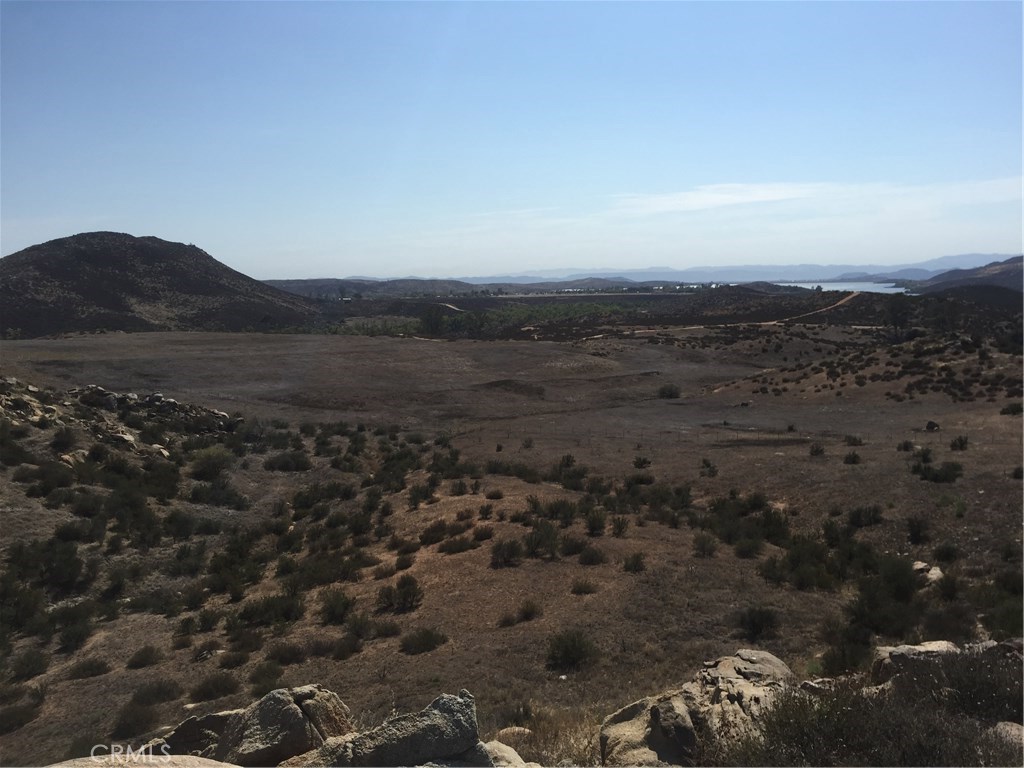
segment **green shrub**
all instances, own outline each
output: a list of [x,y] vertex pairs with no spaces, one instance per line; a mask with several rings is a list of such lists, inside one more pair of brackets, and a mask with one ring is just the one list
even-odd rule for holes
[[491,559],[490,564],[492,568],[501,568],[518,566],[523,556],[523,547],[520,541],[516,539],[495,540],[492,545],[491,552]]
[[937,469],[935,466],[918,462],[914,464],[911,470],[913,474],[919,475],[921,479],[936,483],[954,483],[963,473],[963,468],[961,464],[954,462],[943,462]]
[[583,629],[574,628],[565,630],[555,634],[549,639],[547,655],[547,666],[551,669],[558,671],[568,671],[580,669],[591,665],[597,660],[599,653],[595,643]]
[[477,541],[466,536],[458,536],[443,541],[437,549],[442,553],[448,555],[461,553],[475,549],[480,546]]
[[878,524],[882,521],[882,508],[878,505],[868,506],[854,508],[848,513],[848,524],[854,528],[863,528]]
[[681,395],[681,390],[679,386],[675,384],[667,383],[659,387],[657,391],[657,396],[662,399],[678,399]]
[[253,626],[268,626],[296,621],[302,618],[304,614],[304,605],[300,596],[292,594],[275,594],[256,599],[243,605],[238,615],[239,620],[245,624]]
[[859,454],[855,451],[851,451],[845,455],[843,460],[844,464],[851,465],[855,465],[861,463],[861,458]]
[[605,530],[607,515],[603,509],[595,508],[589,511],[586,515],[586,526],[588,535],[594,537],[602,536]]
[[522,602],[517,611],[516,616],[516,622],[525,622],[530,621],[541,616],[543,612],[539,604],[531,600],[527,599]]
[[907,519],[908,540],[911,544],[918,545],[926,543],[929,538],[928,532],[929,526],[928,520],[920,516],[914,515]]
[[402,636],[399,645],[402,652],[408,655],[416,655],[432,651],[448,641],[448,637],[435,628],[420,628],[409,632]]
[[76,436],[74,430],[68,426],[64,426],[57,429],[50,443],[52,449],[58,452],[65,452],[73,448],[76,443]]
[[190,699],[194,702],[200,702],[212,700],[236,693],[241,688],[236,678],[229,673],[221,671],[210,674],[190,690]]
[[233,669],[242,666],[248,662],[250,658],[250,653],[243,651],[229,651],[222,654],[218,657],[218,667],[222,669]]
[[595,566],[607,562],[607,557],[603,551],[596,547],[588,544],[579,554],[578,561],[582,566]]
[[34,648],[26,648],[10,660],[9,665],[12,680],[19,681],[24,681],[45,673],[50,666],[50,655],[44,651]]
[[705,532],[699,532],[694,537],[694,552],[697,557],[704,558],[709,558],[714,557],[717,547],[717,539],[712,535]]
[[236,456],[222,446],[216,445],[196,451],[193,455],[193,463],[189,474],[194,479],[210,483],[220,477],[223,472],[231,467],[236,462]]
[[321,622],[326,625],[331,624],[337,625],[343,624],[351,609],[356,601],[340,588],[331,588],[323,591],[320,596],[321,605],[320,614]]
[[984,726],[969,718],[953,716],[934,706],[934,694],[916,698],[898,696],[870,696],[846,685],[815,697],[796,690],[785,691],[777,698],[762,720],[760,737],[748,737],[721,744],[721,753],[713,758],[713,762],[724,765],[749,765],[772,766],[805,765],[1008,765],[1020,762],[1019,747],[985,735]]
[[250,694],[255,697],[261,697],[280,686],[279,681],[283,674],[283,667],[275,661],[263,661],[251,671],[248,679],[250,683]]
[[572,582],[571,589],[571,593],[574,595],[585,595],[595,593],[597,590],[596,586],[590,581],[583,579],[576,579]]
[[760,607],[750,607],[743,610],[739,615],[737,623],[745,638],[752,642],[757,642],[763,638],[774,636],[778,627],[778,615],[776,611],[770,608]]
[[263,465],[264,469],[269,471],[296,472],[307,471],[313,468],[309,457],[304,450],[293,450],[280,453],[266,458]]
[[625,558],[624,565],[624,571],[630,573],[642,573],[645,569],[645,554],[642,552],[637,552],[629,555]]
[[274,643],[267,649],[266,656],[268,660],[276,662],[284,666],[301,663],[305,661],[307,657],[307,653],[305,648],[297,643],[284,641],[279,641]]
[[108,662],[104,660],[96,658],[87,658],[79,661],[72,665],[68,673],[69,679],[81,679],[99,676],[103,675],[109,672],[111,668]]

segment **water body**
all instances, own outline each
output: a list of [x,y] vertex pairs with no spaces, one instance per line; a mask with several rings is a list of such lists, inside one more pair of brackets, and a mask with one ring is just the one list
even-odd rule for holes
[[854,282],[779,282],[775,284],[813,289],[820,285],[823,291],[850,291],[871,292],[887,294],[904,293],[905,289],[892,283]]

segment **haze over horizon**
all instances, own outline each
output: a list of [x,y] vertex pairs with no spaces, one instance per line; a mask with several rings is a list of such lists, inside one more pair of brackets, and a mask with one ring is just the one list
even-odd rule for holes
[[680,3],[30,2],[0,2],[0,251],[4,256],[31,245],[84,231],[111,230],[194,243],[236,270],[261,279],[419,275],[435,277],[518,274],[577,265],[591,270],[759,264],[907,264],[958,253],[1020,254],[1022,247],[1022,4],[1017,2],[881,3]]

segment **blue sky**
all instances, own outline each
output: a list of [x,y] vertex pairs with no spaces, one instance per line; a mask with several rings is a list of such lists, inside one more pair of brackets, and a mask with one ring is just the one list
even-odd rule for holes
[[0,2],[0,245],[5,255],[32,244],[82,231],[111,230],[194,243],[234,268],[258,278],[497,275],[563,267],[596,268],[765,263],[904,263],[963,252],[1019,253],[1022,247],[1021,2],[492,2]]

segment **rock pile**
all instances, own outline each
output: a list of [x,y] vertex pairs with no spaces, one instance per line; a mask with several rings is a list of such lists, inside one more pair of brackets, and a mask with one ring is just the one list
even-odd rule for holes
[[722,738],[746,734],[754,729],[756,719],[777,693],[792,682],[793,674],[786,664],[766,651],[741,649],[734,655],[707,662],[693,680],[676,689],[632,703],[607,717],[600,728],[601,761],[606,765],[694,765],[699,753],[699,740],[705,735]]
[[143,746],[145,752],[155,755],[195,756],[234,766],[399,766],[430,765],[523,768],[527,765],[512,748],[495,741],[484,744],[480,741],[474,699],[465,689],[457,695],[443,694],[420,712],[394,717],[367,731],[357,732],[352,724],[349,709],[336,694],[317,684],[294,688],[274,690],[247,708],[188,718],[166,735]]

